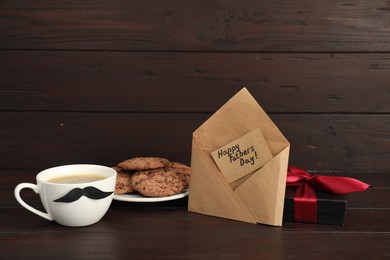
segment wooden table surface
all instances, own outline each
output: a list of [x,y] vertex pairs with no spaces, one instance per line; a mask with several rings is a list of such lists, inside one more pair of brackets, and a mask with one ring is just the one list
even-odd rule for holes
[[[372,185],[369,191],[349,194],[344,226],[295,223],[284,222],[282,227],[274,227],[263,225],[255,225],[188,212],[186,198],[162,203],[134,203],[114,201],[108,212],[100,222],[91,226],[79,228],[64,227],[34,215],[20,206],[14,198],[13,189],[19,182],[35,182],[35,172],[27,170],[23,171],[5,171],[1,172],[0,207],[0,259],[153,259],[218,259],[222,258],[233,259],[292,259],[296,258],[337,259],[383,259],[390,258],[390,174],[354,174],[353,176]],[[30,190],[22,190],[22,197],[33,206],[41,207],[38,196]]]
[[[156,258],[177,259],[283,259],[287,258],[328,259],[390,259],[390,139],[390,51],[389,0],[361,1],[298,0],[294,1],[250,0],[231,1],[215,0],[182,1],[178,0],[153,1],[91,0],[1,0],[0,8],[0,259],[122,259]],[[164,203],[142,204],[115,201],[105,217],[98,224],[81,228],[67,228],[34,215],[19,205],[12,194],[19,182],[35,182],[36,169],[75,163],[92,163],[110,165],[134,156],[157,156],[189,164],[191,157],[191,133],[245,85],[292,145],[289,163],[314,172],[322,172],[354,177],[371,184],[373,188],[365,192],[349,194],[345,226],[286,223],[281,227],[247,224],[188,212],[186,199]],[[23,191],[23,197],[34,206],[40,206],[39,197],[31,191]]]

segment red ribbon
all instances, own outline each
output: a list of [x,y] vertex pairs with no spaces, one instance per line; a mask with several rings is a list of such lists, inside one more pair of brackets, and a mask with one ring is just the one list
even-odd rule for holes
[[311,175],[303,169],[289,165],[287,176],[287,186],[298,186],[298,188],[294,195],[294,221],[301,222],[308,222],[317,223],[317,199],[315,189],[323,190],[329,192],[337,194],[346,194],[352,192],[363,191],[367,190],[370,185],[353,178],[337,176],[333,176]]

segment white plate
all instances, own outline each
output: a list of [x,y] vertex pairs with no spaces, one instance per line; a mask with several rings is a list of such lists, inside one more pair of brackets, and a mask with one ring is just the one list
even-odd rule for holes
[[169,196],[163,197],[146,197],[140,194],[136,193],[132,194],[114,195],[113,199],[118,201],[133,202],[157,202],[174,200],[186,197],[189,193],[188,188],[181,193]]

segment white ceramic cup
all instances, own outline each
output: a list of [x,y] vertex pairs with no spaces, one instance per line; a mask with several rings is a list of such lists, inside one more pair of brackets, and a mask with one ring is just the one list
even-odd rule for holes
[[[62,225],[75,227],[91,225],[99,221],[106,213],[113,199],[116,181],[116,171],[110,167],[88,164],[76,164],[72,165],[65,165],[47,169],[40,172],[36,177],[37,184],[27,183],[21,183],[17,185],[14,192],[16,200],[24,207],[28,210],[46,219],[53,221],[53,220]],[[94,181],[77,183],[54,183],[49,181],[56,177],[62,177],[82,174],[90,174],[102,176],[102,179]],[[25,188],[28,188],[39,194],[43,205],[47,213],[38,210],[27,204],[20,196],[20,191]]]

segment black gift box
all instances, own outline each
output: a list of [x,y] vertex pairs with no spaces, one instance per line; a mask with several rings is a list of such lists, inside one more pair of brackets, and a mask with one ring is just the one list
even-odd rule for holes
[[[345,193],[344,195],[335,194],[319,190],[315,190],[317,198],[317,224],[326,224],[343,225],[347,202]],[[286,187],[285,201],[284,206],[283,221],[290,222],[294,222],[294,194],[298,187],[290,187]]]

